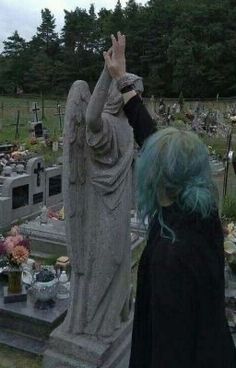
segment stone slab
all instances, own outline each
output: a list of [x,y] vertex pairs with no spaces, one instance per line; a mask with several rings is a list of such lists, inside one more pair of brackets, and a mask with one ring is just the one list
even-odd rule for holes
[[45,257],[52,256],[58,257],[62,255],[67,255],[67,250],[64,221],[49,219],[48,224],[40,224],[39,218],[20,225],[20,229],[22,234],[29,237],[31,241],[31,252],[33,256],[37,256],[41,254],[45,255]]
[[[73,359],[60,353],[49,350],[46,350],[46,354],[47,358],[46,360],[44,357],[43,368],[55,368],[53,367],[62,368],[98,368],[96,367],[98,366],[89,364],[83,361],[79,361],[78,359]],[[130,350],[120,356],[115,368],[128,368],[129,364]],[[112,368],[109,366],[105,366],[107,367],[100,367],[103,368]]]
[[43,366],[45,368],[59,368],[57,367],[69,368],[127,368],[129,359],[131,341],[132,323],[132,318],[126,323],[122,324],[122,326],[111,338],[99,340],[92,336],[82,335],[73,336],[64,332],[61,326],[54,330],[50,337],[49,346],[44,355]]
[[[62,255],[67,255],[67,248],[65,230],[65,225],[64,221],[49,219],[48,224],[40,224],[39,219],[36,219],[20,225],[20,230],[22,234],[29,237],[31,241],[31,250],[32,256],[42,258],[46,258],[49,256],[54,256],[58,257]],[[139,236],[135,242],[131,245],[132,255],[132,259],[136,259],[135,254],[138,248],[144,244],[144,237],[140,236],[139,232],[135,230],[135,231]],[[132,260],[132,267],[136,263]]]
[[38,339],[30,337],[27,336],[22,333],[23,334],[17,334],[13,331],[6,329],[1,328],[0,331],[0,344],[20,350],[29,353],[36,355],[43,355],[44,352],[46,348],[46,342],[43,340]]
[[8,291],[8,287],[6,286],[4,286],[3,289],[3,298],[4,304],[8,303],[23,302],[27,300],[27,293],[25,287],[26,286],[22,286],[22,291],[19,293],[12,293]]
[[[3,295],[3,287],[5,286],[1,281],[0,286],[0,342],[13,347],[17,347],[20,349],[37,354],[42,354],[46,347],[46,344],[49,338],[50,333],[58,326],[62,323],[66,314],[68,306],[68,300],[59,300],[57,299],[54,307],[45,311],[46,310],[40,310],[35,308],[35,300],[29,291],[27,301],[21,302],[4,304]],[[25,346],[20,343],[23,333],[25,340]],[[12,344],[15,340],[15,345]]]

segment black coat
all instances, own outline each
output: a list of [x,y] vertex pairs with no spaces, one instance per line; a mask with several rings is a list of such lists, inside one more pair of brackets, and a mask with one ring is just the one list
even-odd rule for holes
[[224,262],[223,235],[219,217],[215,214],[205,220],[196,215],[189,215],[182,212],[176,204],[163,209],[164,222],[175,232],[177,238],[174,243],[169,239],[160,236],[160,226],[157,218],[153,219],[147,245],[141,257],[138,273],[137,291],[130,363],[129,368],[236,368],[236,350],[226,321],[224,299]]
[[[150,229],[147,245],[142,254],[139,266],[131,354],[129,368],[236,368],[236,350],[227,323],[225,315],[224,291],[224,263],[223,234],[220,220],[216,212],[206,220],[195,214],[189,215],[180,210],[174,203],[171,207],[163,208],[164,222],[175,232],[176,240],[173,244],[170,239],[161,236],[160,226],[157,218],[153,219]],[[134,96],[125,106],[124,110],[134,131],[136,140],[141,146],[147,137],[156,130],[153,122],[138,96]]]

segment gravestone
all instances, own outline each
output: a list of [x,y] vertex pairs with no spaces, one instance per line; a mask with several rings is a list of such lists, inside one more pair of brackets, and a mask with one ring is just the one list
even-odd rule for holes
[[47,167],[45,181],[46,179],[46,189],[47,187],[46,193],[45,204],[48,208],[54,204],[62,201],[62,166],[55,165],[54,167],[48,168]]
[[45,167],[43,158],[39,157],[36,158],[32,159],[28,162],[27,167],[27,173],[31,175],[32,194],[30,198],[30,202],[33,213],[39,211],[41,207],[45,202]]
[[4,176],[4,170],[9,167],[5,167],[0,177],[0,229],[3,229],[9,226],[14,222],[35,216],[40,212],[42,206],[48,204],[52,206],[62,202],[62,182],[61,178],[62,174],[62,165],[57,165],[53,167],[45,168],[43,157],[36,157],[28,160],[25,171],[23,164],[17,165],[14,172],[9,166],[10,171],[6,170],[8,176]]
[[40,110],[38,106],[37,102],[34,102],[32,106],[31,112],[32,110],[33,115],[31,123],[31,130],[33,134],[33,137],[38,138],[44,137],[43,136],[43,128],[42,123],[43,122],[39,121],[38,114]]

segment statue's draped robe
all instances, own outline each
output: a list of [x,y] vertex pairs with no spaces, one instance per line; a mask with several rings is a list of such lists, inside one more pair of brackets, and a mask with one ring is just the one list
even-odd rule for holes
[[[66,220],[73,254],[71,254],[73,267],[71,282],[71,301],[67,316],[64,323],[65,328],[73,333],[88,334],[100,336],[111,336],[122,320],[122,312],[130,296],[130,258],[131,254],[130,245],[130,211],[132,203],[132,166],[134,147],[133,131],[121,110],[117,115],[102,112],[102,128],[95,134],[87,126],[83,133],[85,143],[78,157],[78,173],[79,177],[74,187],[74,194],[66,193],[70,203],[65,205],[72,214],[76,212],[76,216],[72,217],[71,221]],[[76,171],[74,162],[69,174],[73,176],[73,170]],[[81,136],[77,146],[81,146]]]

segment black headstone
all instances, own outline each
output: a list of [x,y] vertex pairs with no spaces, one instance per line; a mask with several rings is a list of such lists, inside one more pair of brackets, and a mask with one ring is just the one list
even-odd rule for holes
[[62,179],[61,175],[59,175],[49,178],[49,196],[51,196],[59,194],[62,192]]
[[42,124],[43,123],[39,122],[35,124],[34,127],[35,137],[38,138],[43,137],[43,129]]
[[12,209],[16,209],[22,207],[23,207],[29,204],[29,185],[27,184],[25,185],[13,188],[12,191]]

